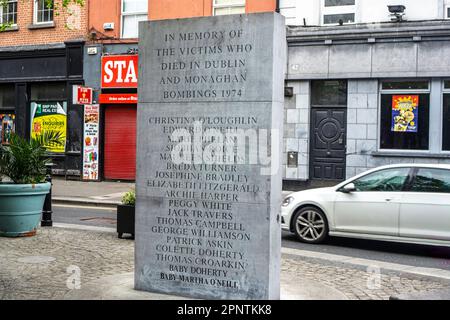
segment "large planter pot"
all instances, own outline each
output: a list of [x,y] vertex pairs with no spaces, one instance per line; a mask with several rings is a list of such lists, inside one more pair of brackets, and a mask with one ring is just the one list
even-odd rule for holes
[[121,238],[123,237],[123,234],[130,234],[134,239],[135,229],[135,206],[127,205],[118,205],[117,208],[117,229],[118,237]]
[[45,197],[49,192],[51,187],[50,183],[22,185],[16,184],[0,184],[0,236],[5,237],[18,237],[35,235],[41,218]]

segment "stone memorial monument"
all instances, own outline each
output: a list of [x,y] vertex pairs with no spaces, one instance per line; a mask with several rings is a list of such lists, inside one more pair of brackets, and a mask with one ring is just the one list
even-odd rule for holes
[[286,65],[286,43],[284,18],[276,13],[256,14],[140,22],[138,132],[137,145],[135,289],[147,291],[210,299],[280,299],[280,259],[281,239],[280,220],[282,181],[281,170],[284,81]]

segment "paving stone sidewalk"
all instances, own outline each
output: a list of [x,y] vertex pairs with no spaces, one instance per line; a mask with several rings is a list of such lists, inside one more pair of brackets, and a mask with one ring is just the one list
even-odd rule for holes
[[[39,229],[36,237],[14,239],[0,238],[0,299],[61,299],[72,290],[68,288],[67,283],[71,284],[71,273],[78,268],[81,272],[81,286],[97,279],[118,274],[133,272],[134,264],[134,241],[118,239],[116,233],[54,228]],[[364,271],[348,267],[331,265],[317,261],[299,259],[284,255],[282,263],[282,273],[287,273],[291,276],[300,277],[337,289],[350,299],[387,299],[392,295],[406,293],[422,292],[444,288],[449,285],[433,279],[417,279],[407,274],[397,278],[385,274],[381,275],[380,287],[376,289],[369,289],[367,285],[369,277],[374,276]]]

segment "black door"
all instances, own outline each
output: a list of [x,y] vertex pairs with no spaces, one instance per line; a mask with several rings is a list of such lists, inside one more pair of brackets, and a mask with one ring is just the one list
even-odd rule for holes
[[344,180],[346,176],[346,129],[347,107],[347,80],[316,80],[311,82],[311,116],[310,149],[310,180]]
[[346,165],[346,121],[347,115],[346,108],[327,108],[322,107],[311,109],[311,140],[310,178],[314,180],[344,180],[346,175],[345,169]]

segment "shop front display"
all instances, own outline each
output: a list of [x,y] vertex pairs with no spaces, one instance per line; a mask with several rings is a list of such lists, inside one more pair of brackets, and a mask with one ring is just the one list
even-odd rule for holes
[[107,180],[135,180],[136,176],[136,125],[137,103],[137,85],[138,55],[110,55],[102,57],[102,76],[101,80],[102,90],[99,99],[104,117],[102,120],[104,126],[103,131],[103,177]]
[[49,152],[56,153],[65,153],[66,149],[67,118],[67,102],[63,101],[58,102],[49,102],[41,103],[31,102],[31,138],[37,138],[45,134],[51,134],[56,137],[59,143],[52,143],[45,146]]
[[83,111],[81,107],[73,102],[71,89],[76,85],[83,85],[83,62],[80,58],[84,50],[84,41],[73,40],[69,42],[16,47],[10,49],[5,47],[0,56],[1,83],[0,88],[0,139],[2,144],[9,143],[12,133],[28,139],[38,137],[47,132],[57,136],[60,143],[45,146],[51,154],[54,175],[72,176],[78,180],[81,175],[82,157],[81,159],[83,121],[82,117]]
[[0,114],[0,125],[1,123],[0,130],[0,136],[1,144],[5,145],[10,143],[11,137],[11,135],[15,133],[15,114]]
[[392,119],[392,132],[407,132],[418,133],[418,107],[419,95],[399,95],[397,96],[393,96]]
[[444,81],[443,105],[443,114],[442,125],[443,129],[442,130],[442,150],[445,152],[450,152],[450,80],[448,80]]
[[416,82],[412,81],[391,81],[382,83],[381,99],[380,148],[394,150],[429,150],[430,114],[430,102],[429,83],[426,81],[420,81]]

